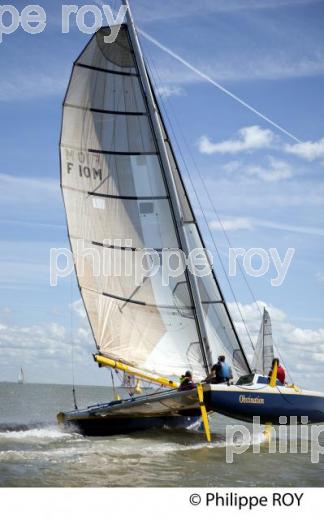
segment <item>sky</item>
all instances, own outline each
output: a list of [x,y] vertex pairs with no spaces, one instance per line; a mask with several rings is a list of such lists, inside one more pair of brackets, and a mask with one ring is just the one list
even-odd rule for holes
[[[240,320],[239,308],[252,338],[256,337],[260,324],[260,310],[266,305],[271,315],[275,342],[284,363],[295,382],[308,388],[324,390],[324,318],[323,314],[324,162],[324,38],[323,34],[324,0],[188,0],[184,2],[177,0],[134,0],[131,4],[145,56],[177,154],[183,175],[207,244],[215,258],[214,265],[243,341],[248,344],[247,333]],[[38,2],[47,13],[47,26],[41,34],[30,35],[19,28],[0,42],[0,144],[0,380],[16,380],[20,367],[24,366],[27,382],[71,383],[73,375],[77,384],[109,384],[107,371],[98,369],[90,356],[95,349],[74,276],[59,281],[57,288],[49,285],[49,252],[51,248],[68,247],[64,210],[59,185],[59,159],[58,150],[62,102],[73,62],[91,36],[81,33],[72,18],[69,34],[62,34],[60,2]],[[276,268],[271,256],[268,271],[261,277],[238,274],[230,278],[232,290],[227,281],[229,271],[229,245],[234,248],[263,248],[268,254],[275,249],[281,262],[289,250],[295,250],[286,275],[280,286],[270,282],[276,278]],[[14,5],[21,12],[26,2],[16,1]]]

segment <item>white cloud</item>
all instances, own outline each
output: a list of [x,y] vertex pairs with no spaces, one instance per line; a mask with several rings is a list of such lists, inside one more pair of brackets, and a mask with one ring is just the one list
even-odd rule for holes
[[60,189],[57,181],[53,179],[44,177],[40,178],[34,177],[22,177],[0,173],[0,185],[1,183],[0,198],[0,202],[9,202],[10,204],[18,202],[21,204],[22,199],[25,204],[29,202],[36,203],[41,201],[44,203],[48,204],[49,200],[58,195],[60,191]]
[[254,178],[241,175],[231,176],[222,174],[215,176],[215,165],[211,164],[204,174],[208,191],[213,196],[218,214],[237,216],[238,208],[240,212],[239,216],[254,215],[277,215],[279,223],[284,223],[289,215],[293,219],[300,220],[301,211],[306,213],[309,224],[319,225],[323,224],[321,208],[324,204],[324,182],[319,178],[315,181],[311,178],[305,177],[302,183],[298,178],[294,177],[284,184],[284,189],[278,189],[277,183],[268,183],[265,190],[262,182],[255,182]]
[[178,86],[172,85],[164,85],[157,88],[157,94],[161,96],[162,97],[167,98],[175,96],[180,96],[184,94],[184,89]]
[[[271,317],[274,341],[283,364],[289,371],[295,383],[305,387],[305,379],[307,382],[306,386],[315,390],[320,389],[324,390],[323,385],[324,361],[324,328],[310,329],[304,329],[296,326],[290,321],[282,310],[262,301],[259,301],[255,303],[246,305],[239,303],[239,307],[253,342],[255,343],[258,333],[261,321],[260,310],[266,307],[269,312]],[[229,308],[234,320],[237,329],[247,350],[252,356],[252,351],[247,333],[235,303],[230,303]]]
[[[279,54],[269,55],[265,57],[264,53],[257,54],[247,50],[238,52],[236,47],[236,54],[234,51],[219,55],[208,55],[208,60],[204,61],[200,56],[195,57],[192,49],[190,61],[194,67],[199,65],[199,70],[214,80],[222,83],[227,82],[262,80],[278,80],[283,79],[318,76],[324,74],[324,49],[317,51],[315,56],[311,58],[295,56],[293,50],[287,51],[287,55]],[[179,66],[179,62],[162,55],[158,55],[156,68],[157,68],[159,79],[165,83],[179,86],[200,83],[205,81],[201,76],[183,65]],[[181,52],[181,56],[188,59],[190,55],[185,50]]]
[[0,364],[2,371],[2,377],[6,377],[6,373],[13,373],[13,368],[19,365],[23,365],[28,375],[32,375],[32,380],[45,380],[52,381],[55,373],[56,381],[60,383],[60,372],[64,380],[69,381],[72,356],[77,367],[89,367],[90,352],[94,350],[94,343],[89,325],[85,322],[84,326],[75,326],[73,330],[55,322],[27,325],[10,325],[0,322]]
[[70,306],[77,315],[82,319],[86,319],[86,312],[83,303],[82,299],[80,297],[80,299],[73,302]]
[[322,138],[317,141],[307,141],[290,145],[291,144],[284,145],[284,151],[310,161],[318,159],[324,159],[324,138]]
[[249,230],[253,229],[252,221],[248,218],[240,217],[235,218],[228,218],[220,219],[220,221],[216,220],[210,222],[210,228],[217,231],[221,231],[223,230],[228,231],[245,230]]
[[0,195],[0,220],[4,226],[12,224],[19,226],[32,227],[32,226],[61,228],[63,224],[62,219],[58,217],[62,204],[59,183],[54,179],[47,177],[17,176],[0,173],[0,182],[1,186]]
[[48,74],[38,73],[31,73],[27,71],[23,74],[8,71],[11,73],[9,74],[2,74],[0,81],[0,102],[6,102],[16,100],[20,101],[22,100],[63,94],[67,84],[67,74],[63,74],[61,71],[52,76]]
[[178,0],[166,0],[162,3],[152,3],[151,0],[138,0],[134,5],[135,18],[142,22],[153,22],[186,17],[191,16],[201,16],[202,13],[207,14],[211,13],[224,12],[248,11],[270,9],[288,6],[296,7],[296,5],[308,4],[311,0],[216,0],[202,0],[198,2],[195,0],[188,0],[179,8]]
[[[39,285],[46,286],[49,282],[50,275],[49,272],[49,264],[38,262],[37,256],[39,253],[39,247],[33,251],[35,258],[34,262],[28,261],[25,259],[24,261],[8,260],[8,261],[0,259],[0,285],[1,289],[7,288],[8,289],[20,288],[21,290],[30,287],[34,288]],[[33,243],[28,244],[24,243],[26,248],[33,248]],[[24,252],[23,247],[20,252]],[[4,242],[0,242],[1,246]]]
[[[268,148],[275,148],[285,153],[293,155],[311,161],[318,159],[323,161],[324,157],[324,137],[316,141],[306,141],[293,144],[287,144],[280,142],[279,137],[274,132],[269,129],[264,129],[257,125],[248,127],[244,127],[238,130],[237,137],[219,142],[212,142],[208,136],[204,135],[199,138],[198,143],[199,151],[203,154],[234,154],[258,150]],[[293,175],[293,171],[288,163],[270,156],[268,157],[269,165],[267,168],[257,165],[246,166],[247,173],[254,175],[268,182],[291,178]],[[223,166],[224,171],[232,172],[238,169],[239,165],[238,161],[231,161]]]
[[237,133],[238,134],[237,138],[227,140],[216,143],[211,142],[207,136],[203,136],[199,139],[198,144],[200,152],[204,154],[234,154],[242,152],[272,147],[275,137],[274,133],[268,129],[264,129],[257,125],[253,125],[253,126],[241,128]]
[[324,236],[324,228],[319,228],[302,226],[286,223],[277,222],[250,217],[222,217],[218,220],[213,220],[209,223],[209,227],[213,230],[218,231],[222,231],[253,230],[257,228],[263,228],[286,231],[317,236]]
[[266,182],[275,182],[288,179],[293,177],[294,173],[290,165],[286,162],[275,158],[270,156],[268,159],[269,165],[268,167],[264,167],[259,165],[247,165],[244,169],[245,172],[252,176],[255,176]]
[[287,223],[287,222],[282,223],[259,219],[252,219],[252,223],[256,226],[272,229],[292,232],[311,235],[318,236],[324,236],[324,228],[314,227],[300,226]]
[[14,325],[12,326],[1,324],[0,345],[0,350],[1,356],[9,356],[12,360],[23,354],[23,358],[26,362],[31,363],[39,358],[42,359],[50,359],[54,362],[70,361],[71,351],[71,339],[73,336],[73,345],[75,357],[82,356],[83,351],[89,351],[93,342],[91,338],[90,330],[81,328],[74,330],[72,335],[63,325],[53,322],[35,325],[25,326]]
[[242,169],[243,164],[239,161],[236,161],[232,160],[234,161],[229,161],[229,162],[222,165],[222,170],[226,173],[232,174],[233,173],[237,172]]
[[324,273],[322,272],[318,272],[316,275],[317,280],[322,283],[324,283]]

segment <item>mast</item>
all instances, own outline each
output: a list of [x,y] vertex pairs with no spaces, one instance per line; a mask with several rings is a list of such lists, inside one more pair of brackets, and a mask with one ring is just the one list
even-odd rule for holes
[[[155,135],[163,168],[165,174],[170,195],[175,219],[176,226],[179,236],[179,241],[183,251],[188,258],[190,249],[186,235],[183,228],[184,222],[184,218],[182,214],[181,207],[174,179],[172,173],[172,169],[165,145],[164,140],[160,117],[158,111],[151,88],[150,82],[144,61],[128,0],[122,0],[122,4],[127,7],[127,24],[136,59],[136,62],[140,72],[140,76],[144,90],[149,112]],[[210,371],[212,363],[211,355],[205,323],[204,317],[204,313],[199,293],[198,284],[195,276],[187,269],[188,280],[192,295],[197,321],[197,326],[200,337],[200,345],[206,373]]]

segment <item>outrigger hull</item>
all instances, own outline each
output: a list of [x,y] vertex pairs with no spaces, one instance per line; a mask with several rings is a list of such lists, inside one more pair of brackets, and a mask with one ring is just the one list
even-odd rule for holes
[[127,434],[132,432],[156,429],[171,429],[175,430],[187,428],[200,422],[200,410],[196,390],[191,390],[184,392],[179,392],[172,390],[128,399],[91,406],[85,409],[59,413],[57,417],[59,423],[66,428],[75,430],[85,435],[105,436],[119,434]]
[[83,435],[90,436],[101,436],[124,435],[141,431],[156,430],[182,430],[192,426],[200,420],[197,417],[175,416],[139,417],[135,416],[95,418],[90,416],[85,418],[76,418],[64,420],[65,426]]

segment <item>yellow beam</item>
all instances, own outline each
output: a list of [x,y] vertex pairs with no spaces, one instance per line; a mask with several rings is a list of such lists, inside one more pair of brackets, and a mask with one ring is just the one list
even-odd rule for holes
[[136,377],[136,378],[146,380],[160,385],[165,386],[176,389],[179,387],[179,384],[164,377],[154,376],[141,371],[135,368],[118,361],[114,360],[98,354],[94,356],[95,361],[100,365],[108,366],[112,368],[126,372]]
[[269,386],[274,387],[276,386],[277,374],[278,367],[278,363],[276,361],[272,370],[272,371],[270,379]]
[[263,433],[265,437],[265,442],[270,443],[272,432],[272,424],[270,421],[269,423],[265,423]]
[[202,384],[198,383],[200,384],[197,384],[197,391],[199,402],[201,413],[203,423],[206,437],[207,441],[210,442],[211,440],[211,436],[208,417],[206,409],[204,402],[204,397]]

